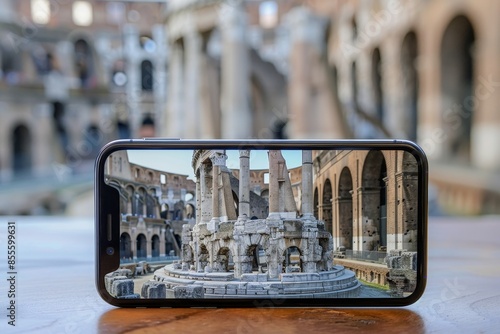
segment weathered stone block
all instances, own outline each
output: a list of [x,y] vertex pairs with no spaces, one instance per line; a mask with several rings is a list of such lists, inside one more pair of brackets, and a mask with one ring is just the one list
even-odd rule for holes
[[119,279],[121,280],[116,280],[112,283],[111,294],[116,297],[120,297],[128,295],[134,294],[134,283],[132,279]]
[[164,283],[160,283],[155,281],[149,281],[144,283],[141,289],[141,296],[144,298],[156,299],[161,298],[166,298],[166,287]]
[[112,291],[113,282],[119,280],[124,280],[128,278],[125,276],[120,276],[109,274],[108,273],[105,277],[105,286],[107,291],[111,294],[113,294]]
[[203,286],[199,285],[190,285],[188,286],[178,286],[174,287],[174,294],[175,298],[179,299],[192,298],[204,298],[204,290]]

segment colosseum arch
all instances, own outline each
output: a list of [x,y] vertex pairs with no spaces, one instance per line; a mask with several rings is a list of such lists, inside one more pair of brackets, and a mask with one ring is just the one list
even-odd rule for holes
[[137,236],[136,240],[137,258],[146,258],[147,256],[147,240],[145,235],[141,233]]
[[12,147],[12,166],[14,174],[25,174],[30,172],[32,167],[32,136],[27,126],[23,124],[18,124],[12,131],[11,139]]
[[384,123],[385,113],[384,109],[383,86],[383,78],[382,74],[383,72],[382,63],[382,59],[380,50],[378,47],[373,50],[372,57],[372,66],[371,70],[372,80],[373,94],[375,111],[375,115],[382,125]]
[[152,92],[154,87],[154,79],[153,75],[154,71],[153,63],[149,60],[146,59],[141,62],[141,85],[142,91],[148,92]]
[[474,47],[476,39],[474,27],[465,15],[458,15],[450,21],[443,34],[440,53],[441,85],[441,110],[444,130],[449,135],[443,151],[451,159],[466,163],[470,162],[471,151],[471,131],[474,118],[474,102],[467,97],[473,96],[474,88]]
[[284,250],[283,257],[284,257],[283,264],[283,272],[292,271],[302,272],[303,270],[303,266],[301,256],[302,258],[302,252],[299,247],[294,246],[290,246]]
[[361,250],[377,251],[381,246],[387,246],[387,189],[386,185],[387,177],[387,167],[384,155],[381,151],[371,150],[367,155],[364,161],[362,172],[362,218],[361,222],[362,226],[362,243]]
[[332,202],[333,194],[332,187],[331,183],[329,179],[326,179],[326,180],[323,187],[322,206],[322,220],[324,221],[326,230],[330,233],[332,233],[333,226],[332,225],[333,222],[332,217]]
[[353,249],[353,201],[352,197],[353,185],[352,175],[348,167],[344,167],[340,175],[338,183],[338,195],[337,199],[338,207],[338,222],[339,230],[337,235],[339,235],[338,246],[343,246],[347,249]]
[[87,88],[92,86],[92,79],[95,74],[95,59],[93,49],[85,38],[77,38],[74,43],[74,66],[75,72],[80,81],[81,88]]
[[152,236],[151,241],[151,256],[154,257],[159,257],[160,255],[160,240],[159,236],[155,234],[155,235]]
[[417,137],[418,109],[418,102],[419,86],[417,68],[418,44],[416,33],[413,31],[409,31],[404,37],[401,48],[401,58],[402,80],[404,90],[403,93],[403,113],[404,111],[402,126],[404,126],[404,132],[408,140],[416,141]]
[[120,258],[124,259],[122,258],[128,259],[133,257],[132,248],[131,238],[129,234],[127,232],[123,232],[120,237]]

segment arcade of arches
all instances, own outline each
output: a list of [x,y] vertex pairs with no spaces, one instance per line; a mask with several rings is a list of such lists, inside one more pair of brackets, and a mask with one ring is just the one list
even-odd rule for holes
[[351,151],[337,156],[329,155],[324,152],[317,153],[314,159],[314,165],[317,172],[314,187],[314,201],[318,206],[317,211],[320,219],[325,222],[325,228],[332,231],[335,247],[343,246],[346,250],[363,251],[386,251],[395,249],[411,251],[417,251],[417,217],[418,171],[417,162],[411,154],[401,151],[373,151]]

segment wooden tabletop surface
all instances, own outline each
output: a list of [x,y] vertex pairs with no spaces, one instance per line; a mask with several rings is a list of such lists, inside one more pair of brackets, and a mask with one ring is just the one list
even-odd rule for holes
[[[418,302],[406,308],[357,308],[233,309],[119,309],[104,303],[97,294],[94,283],[94,246],[93,223],[91,218],[37,217],[0,217],[0,276],[0,333],[143,333],[212,333],[272,333],[347,332],[374,331],[387,333],[452,332],[500,332],[500,217],[453,218],[449,217],[431,218],[429,224],[429,244],[428,281],[426,291]],[[7,221],[16,222],[16,316],[15,327],[8,325],[9,289],[7,259]]]

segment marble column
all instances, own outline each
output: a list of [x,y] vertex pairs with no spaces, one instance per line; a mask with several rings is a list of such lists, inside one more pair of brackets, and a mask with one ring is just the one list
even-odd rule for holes
[[302,150],[302,196],[301,200],[302,208],[302,219],[314,220],[315,218],[313,215],[313,175],[312,154],[312,150]]
[[137,134],[137,130],[139,129],[141,118],[141,113],[137,112],[140,99],[140,94],[142,93],[140,71],[140,60],[138,56],[137,50],[139,46],[139,35],[137,29],[131,25],[126,25],[124,28],[125,43],[124,47],[124,51],[126,59],[126,63],[127,83],[126,87],[127,93],[127,102],[129,109],[134,111],[130,113],[130,124],[133,134]]
[[166,232],[164,227],[162,227],[160,231],[159,239],[160,257],[162,257],[166,256],[165,238]]
[[184,137],[183,126],[184,122],[183,101],[183,82],[184,78],[183,73],[183,51],[180,41],[172,44],[169,61],[168,91],[167,116],[165,120],[166,124],[165,126],[167,130],[165,135],[168,137]]
[[198,174],[199,173],[196,178],[196,220],[196,224],[199,224],[201,221],[201,183],[200,176],[201,172],[199,170]]
[[213,230],[217,230],[218,226],[217,226],[220,221],[220,214],[221,216],[220,207],[220,179],[221,167],[224,167],[228,156],[224,153],[216,152],[210,156],[212,163],[212,220],[211,218],[209,229]]
[[238,220],[247,220],[250,216],[250,164],[249,160],[250,156],[250,150],[240,150],[240,160],[239,183],[239,215]]
[[200,223],[208,223],[211,219],[213,214],[212,211],[212,207],[210,187],[211,187],[212,179],[209,174],[211,171],[209,165],[205,164],[200,164],[200,202],[201,214]]
[[280,206],[279,199],[279,186],[278,171],[279,167],[275,160],[277,155],[279,151],[274,150],[270,150],[269,153],[269,217],[275,217],[279,219]]
[[184,111],[187,122],[182,125],[184,129],[184,136],[187,138],[200,138],[200,122],[198,121],[201,117],[200,112],[200,62],[202,47],[202,39],[199,33],[192,26],[184,37],[185,53],[185,58],[184,71],[185,75],[184,90],[184,100],[185,102]]
[[248,138],[252,137],[252,114],[248,104],[249,98],[249,62],[248,47],[246,39],[246,15],[241,5],[236,4],[231,6],[223,6],[220,15],[221,24],[220,24],[222,39],[221,76],[221,113],[222,119],[221,134],[223,138]]

